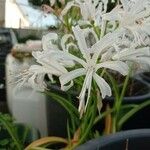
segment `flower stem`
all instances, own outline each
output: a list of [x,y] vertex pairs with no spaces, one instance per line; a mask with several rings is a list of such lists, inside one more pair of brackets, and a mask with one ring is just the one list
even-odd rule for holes
[[[94,100],[93,102],[93,95],[91,99],[91,100],[93,103],[89,106],[91,107],[88,107],[87,111],[88,115],[87,117],[87,115],[84,117],[88,118],[88,123],[86,118],[86,120],[83,120],[87,122],[83,122],[84,124],[83,123],[84,126],[83,131],[81,133],[81,137],[78,142],[74,145],[73,146],[71,149],[72,150],[74,150],[74,148],[81,144],[85,142],[87,138],[88,137],[92,127],[93,127],[94,121],[95,121],[95,117],[97,112],[97,104],[96,106],[97,102]],[[88,111],[89,111],[91,112],[89,114]],[[89,110],[93,110],[91,111]]]
[[114,100],[114,104],[115,110],[113,117],[112,121],[113,120],[112,127],[112,131],[114,134],[117,130],[118,132],[118,122],[117,124],[118,120],[118,116],[119,116],[122,105],[122,103],[126,90],[129,80],[130,74],[130,70],[129,72],[125,79],[121,93],[121,96],[120,94],[119,99]]

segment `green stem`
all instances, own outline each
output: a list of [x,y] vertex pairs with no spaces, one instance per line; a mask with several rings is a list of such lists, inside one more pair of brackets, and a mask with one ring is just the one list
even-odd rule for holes
[[116,133],[117,131],[117,127],[116,129],[117,123],[117,117],[115,116],[113,116],[112,121],[112,133]]
[[[89,124],[89,117],[92,112],[92,109],[91,110],[87,109],[85,116],[83,117],[83,121],[81,122],[81,135],[83,135],[85,133],[85,130],[87,129],[87,126]],[[89,106],[91,106],[89,102]],[[90,102],[90,101],[89,101]]]
[[100,31],[98,31],[98,27],[94,25],[93,24],[93,28],[98,38],[100,38]]
[[[92,95],[91,94],[91,99],[90,97],[86,112],[83,118],[83,120],[81,124],[82,124],[81,133],[81,135],[84,134],[86,129],[87,129],[87,125],[89,124],[89,117],[91,113],[92,115],[93,111],[92,106],[93,104],[95,108],[96,107],[95,105],[97,104],[94,104],[98,101],[95,100],[95,95],[98,93],[95,92],[97,88],[96,82],[94,80],[93,83],[93,88],[91,89],[91,93],[95,93]],[[94,109],[98,110],[97,109],[97,108]]]
[[115,107],[115,111],[113,117],[112,131],[114,134],[117,130],[118,132],[118,122],[117,124],[118,120],[118,116],[119,116],[122,105],[123,98],[125,94],[129,79],[130,75],[130,70],[129,72],[125,79],[121,93],[121,96],[120,94],[118,101],[116,98],[114,106]]
[[107,76],[108,76],[111,83],[112,83],[112,87],[114,91],[114,94],[115,100],[119,101],[119,90],[117,84],[117,83],[113,77],[107,72],[105,72]]
[[81,138],[78,143],[73,146],[71,150],[74,150],[74,148],[83,143],[83,141],[84,143],[86,139],[90,132],[91,128],[92,128],[96,113],[96,102],[95,100],[92,108],[91,106],[91,110],[93,110],[91,113],[90,122],[89,122],[87,127]]
[[114,109],[108,109],[110,110],[106,111],[97,117],[96,118],[94,122],[94,126],[96,124],[106,116],[114,111]]
[[[94,92],[93,96],[92,94],[88,104],[87,108],[86,113],[81,123],[81,130],[80,134],[81,138],[79,140],[77,144],[73,145],[72,150],[77,146],[81,144],[86,141],[86,140],[90,133],[92,126],[93,128],[95,118],[97,111],[97,101],[95,99],[95,91],[94,93],[95,89],[93,92]],[[95,82],[93,80],[93,88],[96,89],[97,87]]]
[[[119,99],[118,104],[120,106],[122,103],[122,101],[124,97],[126,90],[129,80],[130,76],[130,72],[127,76],[123,85],[123,88]],[[121,107],[119,107],[119,108],[120,108]]]

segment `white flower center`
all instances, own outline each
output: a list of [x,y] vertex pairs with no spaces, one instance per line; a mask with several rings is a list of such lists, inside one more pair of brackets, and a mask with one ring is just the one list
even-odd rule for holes
[[88,63],[87,61],[87,66],[86,70],[93,70],[94,72],[96,65],[96,64],[91,58]]

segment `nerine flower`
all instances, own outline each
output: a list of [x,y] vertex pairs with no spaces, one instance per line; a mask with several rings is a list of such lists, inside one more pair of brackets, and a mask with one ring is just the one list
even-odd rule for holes
[[[58,39],[58,35],[55,33],[49,33],[45,35],[44,35],[42,39],[42,44],[44,52],[47,51],[52,52],[50,51],[60,50],[60,48],[58,46],[58,41],[57,43]],[[62,38],[60,42],[61,42],[60,45],[63,51],[69,51],[69,48],[72,47],[76,48],[76,45],[72,42],[67,43],[68,39],[72,38],[74,41],[74,37],[70,34],[65,34]]]
[[55,60],[54,59],[50,59],[44,58],[41,54],[35,53],[33,53],[34,59],[35,57],[38,63],[37,65],[31,65],[31,67],[23,72],[18,76],[19,78],[17,87],[21,87],[25,83],[29,83],[35,90],[40,91],[44,91],[46,87],[46,85],[44,81],[46,73],[48,76],[50,80],[53,81],[52,75],[60,76],[62,74],[67,73],[67,72],[66,68]]
[[98,25],[100,25],[101,21],[101,15],[107,11],[107,6],[108,0],[100,0],[102,1],[96,0],[73,0],[75,1],[68,2],[66,6],[62,12],[61,13],[61,17],[63,17],[68,11],[71,7],[75,6],[80,8],[81,14],[83,19],[85,23],[89,23],[91,20],[96,21],[94,22]]
[[65,50],[63,51],[68,51],[70,46],[76,46],[72,43],[69,43],[69,45],[65,44],[69,37],[73,38],[73,36],[71,35],[64,35],[66,36],[62,37],[61,44],[62,50],[58,48],[58,47],[55,42],[58,38],[57,34],[55,33],[50,33],[44,36],[43,35],[42,41],[43,47],[43,51],[38,51],[32,52],[32,54],[38,64],[33,65],[28,69],[24,70],[18,77],[20,78],[18,81],[19,84],[18,85],[19,87],[23,85],[26,81],[27,82],[35,89],[39,91],[44,91],[44,90],[46,87],[46,85],[44,81],[45,75],[47,74],[50,80],[53,81],[53,80],[52,76],[55,75],[55,76],[59,76],[65,73],[67,73],[67,69],[64,67],[70,67],[74,66],[74,62],[73,61],[68,59],[64,59],[60,57],[54,57],[50,54],[55,51],[60,51]]
[[[98,41],[93,45],[89,48],[87,45],[84,35],[83,30],[78,26],[77,26],[73,28],[73,32],[77,41],[79,49],[83,57],[83,59],[69,53],[62,51],[56,51],[52,53],[53,57],[60,57],[73,60],[77,63],[79,63],[82,67],[73,70],[63,74],[59,77],[61,85],[61,89],[64,90],[68,90],[72,85],[73,87],[73,79],[74,79],[81,76],[85,76],[84,82],[79,96],[79,111],[81,115],[82,115],[84,111],[85,111],[88,104],[88,101],[90,97],[91,88],[92,84],[92,80],[95,80],[101,92],[102,98],[105,98],[106,95],[111,96],[111,89],[107,82],[96,72],[100,69],[105,68],[111,69],[117,71],[123,75],[126,75],[128,72],[128,68],[127,64],[121,61],[117,60],[111,60],[110,57],[105,57],[105,60],[103,56],[115,41],[118,35],[115,33],[108,34],[105,36],[99,41]],[[88,93],[86,101],[85,98],[86,92]],[[100,58],[99,60],[100,56],[102,56],[101,59]],[[89,52],[93,52],[92,54]]]
[[126,48],[122,50],[117,52],[115,55],[114,54],[112,58],[113,60],[117,60],[126,61],[132,63],[132,65],[136,65],[137,66],[138,64],[138,68],[136,69],[144,69],[145,65],[148,66],[145,68],[150,70],[150,47],[143,47],[141,48]]
[[134,42],[138,43],[139,45],[143,44],[147,45],[144,42],[145,38],[149,35],[150,35],[150,29],[149,31],[150,25],[150,0],[121,0],[122,5],[118,5],[110,12],[103,15],[103,20],[114,21],[118,21],[119,23],[119,28],[122,28],[127,29],[133,34],[134,38]]

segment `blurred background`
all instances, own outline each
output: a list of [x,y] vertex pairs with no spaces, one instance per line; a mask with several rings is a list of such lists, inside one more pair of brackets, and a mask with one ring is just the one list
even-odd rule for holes
[[[23,69],[28,68],[31,64],[35,63],[32,57],[32,51],[42,49],[41,39],[43,35],[49,32],[55,32],[57,28],[58,22],[57,18],[53,14],[44,12],[41,7],[44,3],[49,5],[49,0],[0,0],[0,113],[9,113],[15,118],[17,122],[21,122],[26,123],[39,129],[42,135],[47,135],[46,97],[36,92],[32,89],[28,87],[23,88],[20,92],[14,93],[17,79],[16,77]],[[42,120],[37,117],[40,116]]]

